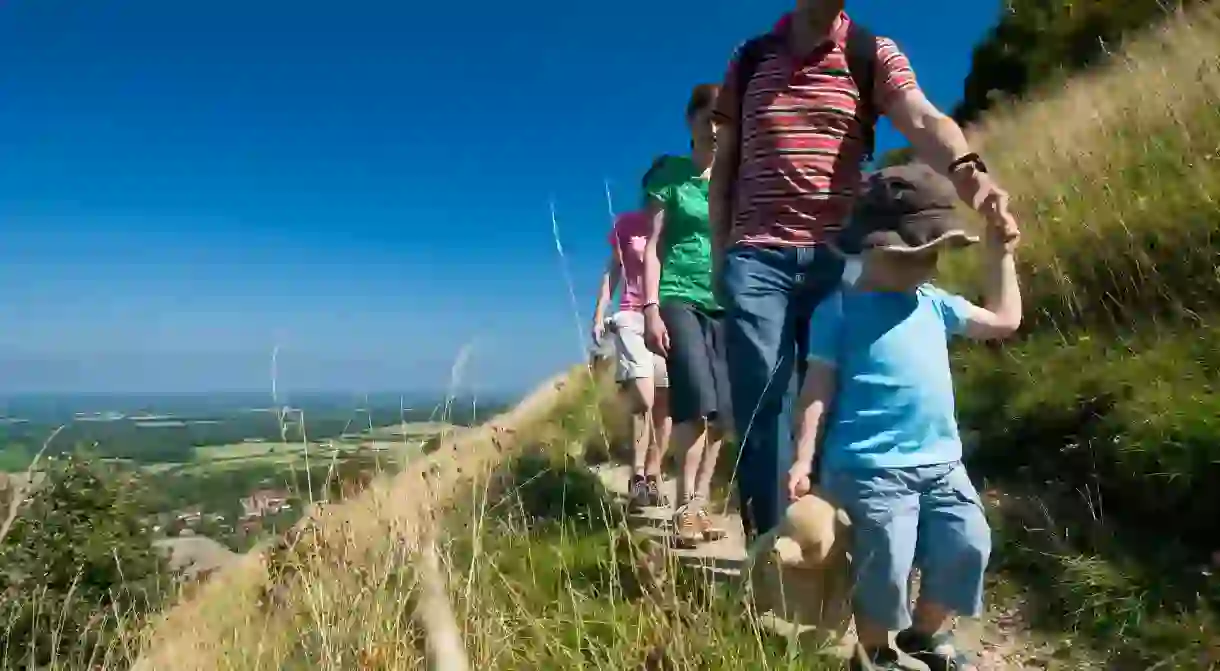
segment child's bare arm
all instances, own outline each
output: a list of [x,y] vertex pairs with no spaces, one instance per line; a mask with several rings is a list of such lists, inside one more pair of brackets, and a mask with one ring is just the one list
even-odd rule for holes
[[984,306],[970,305],[966,312],[963,332],[967,337],[978,340],[989,340],[1006,338],[1016,332],[1022,321],[1022,302],[1018,278],[1015,266],[1014,251],[1015,242],[1007,243],[1000,239],[997,232],[989,231],[986,248],[986,271]]
[[792,469],[806,475],[811,471],[816,453],[817,440],[823,428],[826,416],[826,411],[833,399],[836,392],[836,373],[834,365],[820,359],[811,359],[800,394],[795,418],[796,424],[796,455]]

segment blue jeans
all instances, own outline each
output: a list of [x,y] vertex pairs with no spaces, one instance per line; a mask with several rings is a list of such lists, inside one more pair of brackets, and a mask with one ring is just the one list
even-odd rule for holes
[[920,598],[972,618],[981,614],[985,570],[991,550],[990,531],[978,493],[960,462],[910,468],[843,470],[822,473],[823,489],[831,500],[846,511],[852,522],[852,563],[855,580],[853,599],[856,615],[892,631],[908,628],[911,622],[908,586],[913,564],[921,569]]
[[721,274],[721,298],[726,310],[724,321],[726,353],[736,433],[741,437],[741,449],[736,471],[743,521],[748,537],[764,534],[778,524],[788,503],[782,482],[794,459],[792,412],[793,399],[804,374],[809,322],[814,308],[840,284],[845,261],[827,247],[760,247],[737,245],[727,251]]

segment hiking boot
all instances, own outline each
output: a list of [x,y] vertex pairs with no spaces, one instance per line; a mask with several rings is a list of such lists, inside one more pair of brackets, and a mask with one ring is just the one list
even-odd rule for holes
[[902,666],[899,661],[899,656],[896,650],[888,647],[869,653],[856,646],[850,659],[848,666],[849,671],[908,671],[907,667]]
[[727,531],[714,523],[710,515],[701,504],[696,512],[700,530],[705,541],[713,541],[720,540],[728,536]]
[[632,479],[629,487],[628,498],[628,506],[630,510],[636,510],[653,505],[648,484],[643,477],[637,476]]
[[697,510],[693,508],[689,503],[678,508],[674,515],[673,520],[674,541],[677,546],[684,549],[694,549],[704,538]]
[[951,632],[930,636],[918,632],[913,629],[906,629],[896,634],[895,643],[899,649],[911,657],[927,666],[930,671],[976,671],[978,667],[975,659],[967,653],[956,649]]
[[660,482],[659,478],[647,478],[646,485],[648,495],[649,505],[655,507],[664,507],[666,504],[665,498],[660,488]]

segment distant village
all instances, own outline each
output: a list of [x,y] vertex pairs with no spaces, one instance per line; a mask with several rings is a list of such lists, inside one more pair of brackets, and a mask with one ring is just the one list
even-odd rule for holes
[[[264,518],[293,510],[290,493],[283,489],[260,489],[240,499],[242,514],[238,519],[233,521],[233,529],[245,535],[262,532]],[[227,526],[231,523],[223,514],[207,513],[200,507],[192,507],[158,515],[157,523],[153,528],[154,533],[164,533],[168,535],[182,535],[183,531],[198,532],[205,522]]]

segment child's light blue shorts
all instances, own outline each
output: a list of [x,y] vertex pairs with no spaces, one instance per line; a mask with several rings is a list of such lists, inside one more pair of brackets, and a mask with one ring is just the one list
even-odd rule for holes
[[903,630],[911,625],[908,585],[913,564],[921,570],[921,597],[967,617],[981,614],[984,573],[991,549],[990,531],[978,494],[960,461],[946,464],[896,469],[873,469],[824,471],[821,480],[826,493],[851,516],[853,530],[852,564],[856,582],[853,598],[856,615],[891,630]]

